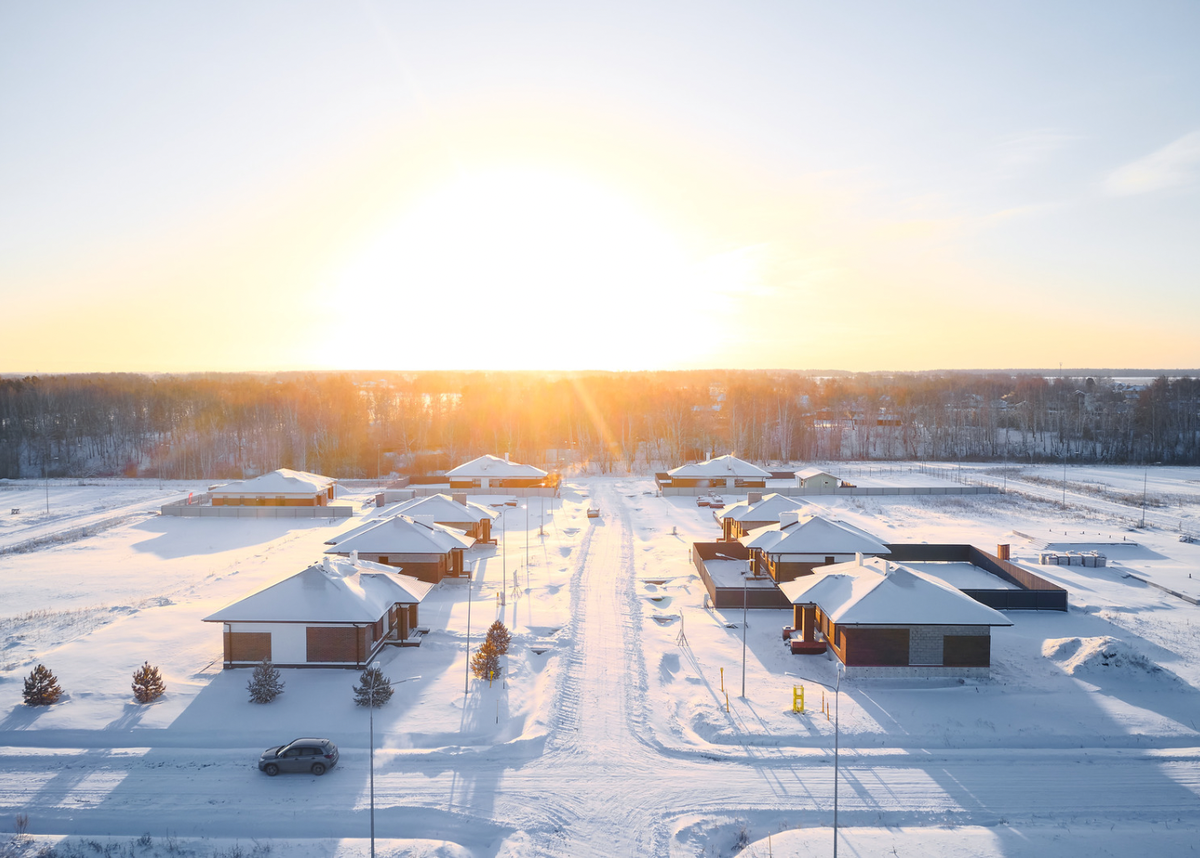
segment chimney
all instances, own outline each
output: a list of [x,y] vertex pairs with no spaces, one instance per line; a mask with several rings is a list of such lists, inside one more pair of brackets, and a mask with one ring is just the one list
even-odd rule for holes
[[332,557],[327,556],[322,557],[322,569],[327,574],[333,574],[334,570],[332,561]]
[[350,560],[352,564],[358,564],[358,551],[353,549],[350,553]]
[[856,552],[856,562],[859,567],[863,566],[863,560],[864,560],[862,552]]
[[464,492],[456,492],[452,494],[452,500],[457,503],[461,504],[465,506],[467,502],[467,494]]
[[762,500],[762,492],[749,492],[747,498],[748,504],[752,505],[758,503]]
[[781,512],[779,516],[781,528],[785,528],[798,523],[801,513],[797,510]]
[[504,456],[504,460],[506,464],[510,462],[509,453],[505,452]]

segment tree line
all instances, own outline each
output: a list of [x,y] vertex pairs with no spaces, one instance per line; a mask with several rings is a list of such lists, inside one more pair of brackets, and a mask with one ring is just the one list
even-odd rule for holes
[[729,451],[760,464],[808,461],[875,460],[987,461],[1200,464],[1200,379],[1160,377],[1135,388],[1107,378],[1049,378],[1034,374],[956,372],[817,376],[789,371],[608,372],[359,372],[171,375],[81,374],[0,379],[0,478],[134,476],[170,479],[230,479],[286,467],[344,478],[370,478],[389,473],[433,473],[487,452],[562,471],[646,473]]

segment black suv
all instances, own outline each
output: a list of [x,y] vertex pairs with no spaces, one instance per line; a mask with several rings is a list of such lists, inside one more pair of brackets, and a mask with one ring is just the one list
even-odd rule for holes
[[330,740],[317,738],[299,738],[285,745],[271,748],[264,751],[258,763],[258,768],[273,777],[281,772],[310,772],[315,775],[321,775],[334,766],[338,759],[338,749]]

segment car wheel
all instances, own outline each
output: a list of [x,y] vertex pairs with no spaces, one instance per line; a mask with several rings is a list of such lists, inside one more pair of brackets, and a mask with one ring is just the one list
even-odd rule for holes
[[279,767],[275,764],[272,763],[265,766],[264,771],[270,776],[275,777],[279,772]]
[[313,774],[319,776],[324,774],[326,770],[326,766],[321,763],[317,763],[312,766],[311,770]]

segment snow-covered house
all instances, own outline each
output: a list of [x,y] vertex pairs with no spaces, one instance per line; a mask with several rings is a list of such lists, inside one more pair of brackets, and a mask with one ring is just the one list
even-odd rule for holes
[[510,462],[507,453],[503,459],[490,455],[484,455],[449,470],[447,474],[451,489],[466,489],[523,488],[543,486],[549,473],[532,465]]
[[767,480],[771,475],[769,471],[731,455],[724,455],[703,462],[688,464],[673,469],[667,472],[673,487],[724,488],[730,490],[737,488],[760,488],[765,486]]
[[778,585],[793,606],[795,630],[802,633],[801,652],[823,651],[818,633],[847,668],[847,676],[874,677],[987,677],[990,671],[991,627],[1013,625],[1003,614],[978,602],[948,584],[903,565],[880,558],[858,557],[853,561],[820,568],[812,574]]
[[781,513],[779,522],[749,532],[738,540],[755,554],[756,567],[780,584],[811,573],[815,568],[852,560],[858,554],[873,556],[890,554],[888,547],[870,534],[850,524],[816,515],[804,515],[797,511]]
[[389,566],[399,566],[407,574],[426,582],[437,583],[446,577],[459,577],[465,575],[464,550],[474,545],[474,539],[459,530],[435,523],[430,517],[416,518],[401,514],[359,526],[331,540],[334,545],[324,553],[345,556],[355,554],[362,559]]
[[840,483],[840,479],[816,467],[810,467],[796,472],[798,484],[801,488],[812,489],[836,489]]
[[213,506],[326,506],[334,499],[336,479],[316,474],[286,469],[278,469],[257,477],[212,487],[210,491]]
[[491,523],[501,515],[498,511],[468,500],[465,494],[450,495],[439,493],[402,502],[390,512],[420,519],[431,517],[435,523],[463,531],[480,543],[492,543]]
[[365,667],[385,644],[407,641],[418,624],[418,605],[433,586],[386,566],[355,559],[326,558],[302,571],[205,617],[203,621],[224,624],[224,668],[252,666],[267,658],[282,667]]
[[722,540],[729,541],[739,539],[751,530],[779,523],[780,517],[783,513],[802,511],[805,507],[804,503],[777,493],[762,494],[751,491],[746,500],[733,503],[714,515],[722,525]]

